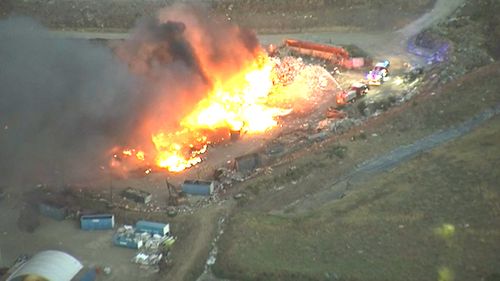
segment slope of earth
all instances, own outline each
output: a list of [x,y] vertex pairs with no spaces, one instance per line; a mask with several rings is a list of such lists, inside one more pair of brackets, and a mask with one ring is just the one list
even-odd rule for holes
[[[445,280],[444,275],[456,276],[456,280],[484,280],[498,273],[500,243],[499,221],[500,215],[500,193],[496,185],[500,179],[500,173],[490,170],[500,164],[500,119],[498,117],[470,135],[419,157],[391,171],[372,178],[360,185],[358,191],[347,196],[337,203],[328,205],[303,217],[289,219],[261,214],[243,213],[234,217],[233,222],[226,235],[233,237],[233,241],[225,247],[219,269],[225,275],[241,280],[335,280],[334,275],[344,280]],[[238,233],[249,233],[244,237]]]
[[[213,15],[217,15],[246,27],[254,29],[260,32],[298,32],[306,30],[330,30],[338,28],[362,29],[397,29],[407,24],[432,7],[436,0],[425,0],[409,1],[399,0],[390,2],[362,0],[353,1],[333,0],[309,0],[275,1],[253,0],[246,1],[226,0],[192,0],[182,2],[200,4],[206,7]],[[62,29],[126,30],[132,27],[137,19],[141,17],[154,15],[159,9],[179,1],[159,0],[138,1],[132,0],[107,0],[103,1],[87,0],[80,1],[72,0],[50,0],[45,1],[33,0],[18,1],[12,0],[8,0],[0,2],[0,17],[12,14],[27,15],[39,20],[45,25],[53,28]]]
[[500,10],[500,2],[495,0],[479,0],[477,1],[467,1],[459,7],[455,13],[446,20],[439,23],[424,30],[417,36],[417,40],[422,47],[439,47],[442,43],[449,44],[453,54],[448,59],[447,63],[436,69],[440,78],[441,82],[451,81],[472,70],[500,59],[500,17],[497,15]]
[[[310,150],[307,156],[274,170],[273,174],[247,183],[249,199],[231,219],[220,243],[221,250],[215,268],[217,275],[240,280],[335,280],[339,278],[346,280],[450,280],[469,280],[485,278],[495,275],[495,264],[499,262],[497,253],[500,236],[498,232],[498,190],[496,184],[500,178],[500,174],[492,168],[500,164],[500,118],[497,117],[469,135],[418,157],[392,170],[353,184],[337,200],[319,206],[316,210],[304,215],[289,217],[271,215],[267,212],[308,196],[308,194],[330,185],[335,179],[355,164],[354,159],[381,154],[396,143],[403,144],[412,138],[416,139],[465,120],[487,108],[500,102],[500,97],[496,91],[500,85],[494,78],[500,74],[500,64],[494,64],[482,68],[433,92],[420,95],[411,103],[392,110],[380,117],[369,121],[362,135],[353,134]],[[363,141],[348,141],[351,135]],[[376,127],[377,137],[371,136]]]

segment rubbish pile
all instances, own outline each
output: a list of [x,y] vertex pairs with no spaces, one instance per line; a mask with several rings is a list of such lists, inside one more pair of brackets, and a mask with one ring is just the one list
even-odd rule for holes
[[[170,236],[161,236],[157,234],[143,238],[145,242],[138,252],[132,260],[135,263],[143,265],[158,265],[163,257],[164,253],[168,253],[169,250],[175,241],[175,238]],[[147,235],[147,233],[142,233],[143,236]]]
[[309,101],[312,97],[313,101],[320,98],[328,89],[335,88],[335,83],[333,80],[333,76],[322,66],[311,64],[306,64],[301,58],[289,57],[282,58],[275,58],[276,62],[273,80],[273,84],[280,84],[286,87],[291,87],[288,89],[297,89],[296,94],[307,94]]
[[289,85],[294,81],[296,77],[306,66],[306,65],[301,58],[291,57],[292,56],[288,56],[281,58],[275,58],[275,64],[273,73],[277,76],[273,77],[276,81],[272,81],[276,84],[279,83],[285,86]]
[[219,167],[215,172],[214,176],[217,181],[220,182],[223,187],[228,187],[232,185],[236,182],[242,182],[246,179],[245,178],[242,174],[237,171],[236,170],[223,167]]
[[138,250],[137,254],[132,258],[132,262],[145,266],[157,266],[165,255],[167,255],[175,241],[175,237],[172,236],[170,232],[169,225],[164,223],[145,221],[142,220],[137,222],[135,226],[125,225],[119,228],[113,237],[113,241],[115,245]]

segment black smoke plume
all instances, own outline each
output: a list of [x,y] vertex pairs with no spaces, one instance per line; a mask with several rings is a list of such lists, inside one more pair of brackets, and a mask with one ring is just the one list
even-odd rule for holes
[[10,18],[0,22],[0,185],[15,182],[46,182],[57,184],[90,177],[98,177],[106,171],[110,155],[106,153],[116,146],[145,146],[153,133],[174,127],[185,113],[211,88],[215,74],[219,80],[242,66],[243,62],[254,56],[259,47],[255,34],[220,20],[207,17],[202,9],[185,6],[174,6],[160,12],[158,18],[140,20],[128,39],[112,48],[80,39],[70,39],[58,37],[34,21],[26,18]]
[[37,23],[27,18],[11,18],[0,22],[0,168],[2,175],[0,181],[51,181],[56,179],[60,182],[67,178],[94,173],[105,163],[105,150],[122,139],[134,124],[134,119],[129,118],[134,106],[138,92],[136,86],[140,84],[128,73],[126,65],[116,59],[108,48],[92,44],[85,40],[67,39],[57,38]]

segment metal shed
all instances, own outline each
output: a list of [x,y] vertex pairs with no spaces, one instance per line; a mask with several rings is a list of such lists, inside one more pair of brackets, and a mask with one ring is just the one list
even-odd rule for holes
[[39,252],[13,272],[14,273],[5,280],[8,281],[16,281],[29,280],[34,277],[41,278],[52,281],[70,281],[83,267],[80,262],[69,254],[59,251],[50,250]]
[[184,193],[194,195],[209,196],[213,193],[214,189],[214,182],[212,181],[189,180],[185,180],[183,184],[182,185],[182,190]]
[[135,224],[136,232],[144,232],[148,233],[152,235],[157,234],[163,236],[167,235],[170,231],[169,224],[167,223],[154,222],[150,221],[140,220]]
[[245,155],[235,158],[235,169],[240,172],[244,174],[248,174],[253,172],[256,169],[261,166],[261,158],[259,154],[257,153],[253,153]]
[[97,214],[95,215],[84,215],[80,217],[80,222],[82,231],[83,230],[104,230],[113,229],[114,227],[114,215],[110,214]]
[[67,214],[67,208],[51,203],[47,202],[43,202],[38,204],[38,209],[41,214],[45,216],[59,221],[64,220]]

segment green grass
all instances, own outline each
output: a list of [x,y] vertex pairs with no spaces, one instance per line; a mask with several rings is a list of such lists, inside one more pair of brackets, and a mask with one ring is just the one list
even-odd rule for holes
[[499,273],[500,255],[500,180],[500,118],[496,118],[469,135],[424,154],[398,167],[390,172],[381,174],[354,186],[354,190],[342,199],[321,207],[312,213],[299,217],[279,217],[252,211],[241,212],[232,217],[220,242],[221,250],[215,269],[216,273],[225,277],[241,280],[335,280],[334,275],[341,280],[469,280],[492,279]]
[[333,158],[335,156],[341,159],[345,158],[346,154],[347,156],[347,152],[348,148],[346,146],[336,145],[332,147],[331,148],[331,149],[327,151],[327,154],[329,158]]

